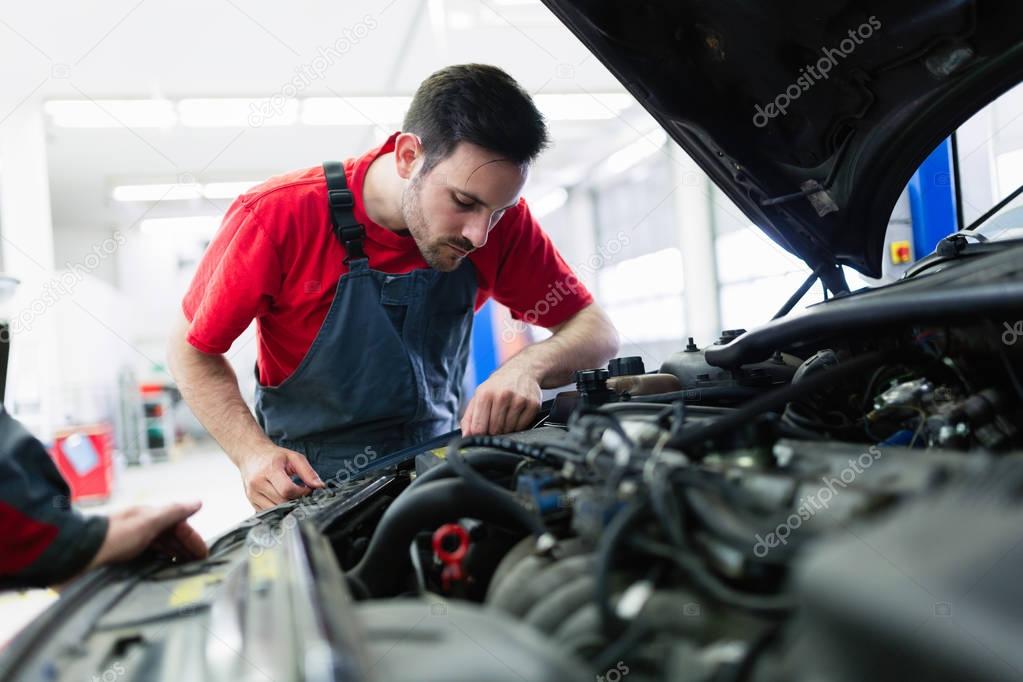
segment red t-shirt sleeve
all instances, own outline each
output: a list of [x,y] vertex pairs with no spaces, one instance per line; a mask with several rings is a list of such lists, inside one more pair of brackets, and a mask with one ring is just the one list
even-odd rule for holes
[[515,212],[508,216],[508,224],[500,226],[503,240],[501,258],[493,285],[493,298],[508,308],[515,319],[548,328],[562,323],[593,302],[593,297],[561,256],[548,236],[531,213],[525,201],[521,200]]
[[203,256],[182,305],[184,314],[191,324],[187,339],[194,348],[207,353],[224,353],[253,320],[268,311],[281,287],[283,270],[280,260],[280,250],[268,236],[252,206],[241,196],[230,207],[218,231]]

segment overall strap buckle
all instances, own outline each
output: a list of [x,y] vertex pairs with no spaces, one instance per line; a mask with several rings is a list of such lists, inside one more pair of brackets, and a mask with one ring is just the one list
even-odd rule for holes
[[322,163],[327,184],[331,219],[335,234],[345,248],[347,255],[344,261],[346,265],[353,259],[366,259],[363,244],[365,237],[365,227],[357,221],[354,214],[354,196],[348,187],[343,164],[334,160]]

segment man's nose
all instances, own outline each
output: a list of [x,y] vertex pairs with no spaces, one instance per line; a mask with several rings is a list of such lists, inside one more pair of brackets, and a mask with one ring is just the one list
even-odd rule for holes
[[481,215],[474,218],[464,225],[462,235],[471,242],[476,249],[480,248],[486,243],[490,225],[491,215]]

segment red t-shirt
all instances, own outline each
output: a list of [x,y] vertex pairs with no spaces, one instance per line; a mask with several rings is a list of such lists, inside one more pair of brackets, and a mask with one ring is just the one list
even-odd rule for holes
[[[295,370],[312,344],[329,310],[338,279],[349,269],[343,263],[346,253],[332,231],[323,168],[318,166],[273,177],[234,200],[201,261],[183,303],[184,314],[191,323],[187,341],[204,353],[224,353],[255,318],[258,334],[257,364],[262,385],[278,385]],[[563,322],[593,301],[592,296],[574,275],[532,215],[524,199],[507,211],[491,232],[485,246],[468,255],[476,270],[478,283],[477,310],[491,297],[509,308],[513,316],[548,328]],[[403,236],[373,223],[366,215],[361,191],[367,169],[377,157],[394,150],[395,133],[380,147],[344,162],[347,180],[354,195],[356,219],[366,227],[365,252],[373,269],[397,275],[428,266],[411,236]]]

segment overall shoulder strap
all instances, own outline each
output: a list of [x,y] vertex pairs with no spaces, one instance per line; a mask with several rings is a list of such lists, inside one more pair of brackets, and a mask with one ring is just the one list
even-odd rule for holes
[[352,259],[366,259],[363,245],[365,234],[364,226],[356,221],[353,210],[354,206],[354,194],[348,189],[343,163],[335,161],[323,162],[323,167],[327,185],[332,224],[336,235],[345,248],[347,255],[344,262],[347,264]]

